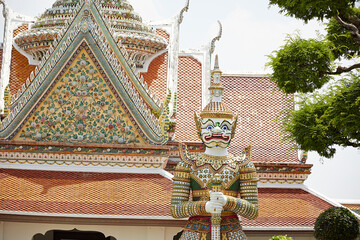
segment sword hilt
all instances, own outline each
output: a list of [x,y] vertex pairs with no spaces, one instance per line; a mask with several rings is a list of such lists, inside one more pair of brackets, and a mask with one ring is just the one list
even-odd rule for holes
[[[214,240],[220,240],[220,235],[221,217],[221,213],[213,213],[211,217],[211,239]],[[212,191],[215,192],[221,192],[222,190],[222,181],[219,175],[217,174],[215,174],[213,178],[210,181],[210,186]]]

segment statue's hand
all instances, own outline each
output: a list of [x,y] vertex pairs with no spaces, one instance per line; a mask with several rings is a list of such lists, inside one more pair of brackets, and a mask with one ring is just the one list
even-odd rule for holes
[[223,209],[223,208],[222,204],[218,202],[208,201],[207,203],[206,201],[205,208],[206,212],[213,214],[214,213],[221,213]]
[[210,195],[210,201],[213,202],[217,202],[221,204],[221,206],[224,206],[227,202],[227,197],[221,192],[217,192],[209,191]]

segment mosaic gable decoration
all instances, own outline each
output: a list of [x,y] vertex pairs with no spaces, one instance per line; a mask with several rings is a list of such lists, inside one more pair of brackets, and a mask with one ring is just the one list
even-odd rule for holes
[[79,54],[74,56],[73,62],[67,70],[59,79],[48,96],[38,107],[17,135],[14,140],[19,140],[73,142],[80,142],[112,143],[125,144],[135,143],[146,144],[140,135],[119,102],[116,98],[112,90],[101,75],[99,70],[84,47],[82,50],[78,50]]
[[0,139],[10,139],[38,141],[81,142],[89,143],[144,144],[162,144],[167,141],[168,117],[168,106],[164,103],[160,109],[160,103],[151,93],[145,82],[135,72],[136,64],[131,59],[125,48],[117,43],[110,25],[103,18],[103,7],[99,1],[80,1],[73,10],[73,18],[68,20],[71,24],[61,31],[40,64],[31,75],[26,84],[12,99],[12,103],[8,106],[10,113],[2,122],[0,126]]

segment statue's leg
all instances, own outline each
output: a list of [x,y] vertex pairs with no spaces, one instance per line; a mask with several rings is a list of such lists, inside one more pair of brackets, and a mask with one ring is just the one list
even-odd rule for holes
[[210,217],[193,217],[188,220],[188,221],[185,227],[184,226],[184,231],[182,235],[181,236],[180,240],[209,240],[211,239],[210,232]]
[[201,234],[197,232],[187,231],[189,230],[184,230],[183,234],[181,236],[180,240],[201,240]]
[[239,220],[237,216],[232,216],[228,217],[224,217],[222,220],[221,225],[221,240],[247,240],[247,238],[243,231]]
[[227,239],[230,240],[247,240],[247,238],[243,231],[241,230],[234,232],[229,232],[228,235]]

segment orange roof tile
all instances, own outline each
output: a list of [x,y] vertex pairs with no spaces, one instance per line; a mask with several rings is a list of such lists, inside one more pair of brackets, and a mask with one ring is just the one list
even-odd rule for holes
[[275,119],[279,117],[279,113],[287,108],[291,108],[294,106],[290,102],[292,95],[286,96],[277,90],[274,90],[275,86],[267,77],[244,77],[236,76],[223,76],[221,81],[225,88],[223,101],[234,113],[238,114],[238,119],[236,133],[234,138],[230,145],[230,151],[238,154],[244,147],[252,145],[252,161],[282,162],[298,162],[296,150],[290,150],[293,144],[284,142],[282,140],[280,125]]
[[267,188],[259,188],[259,215],[257,219],[253,220],[243,219],[244,226],[269,227],[312,227],[320,213],[332,206],[331,204],[301,189],[289,189]]
[[8,170],[0,169],[0,210],[13,211],[43,213],[78,214],[86,214],[140,216],[165,216],[169,215],[171,185],[171,181],[159,175],[147,174],[94,173],[70,172],[37,171],[19,170]]
[[18,28],[13,31],[13,37],[15,37],[21,32],[29,29],[29,28],[28,24],[24,24],[18,27]]
[[27,58],[20,53],[14,48],[12,50],[12,54],[10,72],[10,77],[9,84],[10,90],[12,95],[16,93],[17,93],[18,89],[21,89],[22,85],[26,82],[26,80],[30,75],[30,73],[34,70],[36,66],[34,65],[29,65],[28,60]]
[[[222,77],[222,83],[225,88],[223,101],[233,112],[239,116],[235,137],[230,145],[230,152],[237,154],[241,153],[242,149],[250,145],[252,146],[252,160],[263,162],[298,162],[296,150],[290,150],[293,145],[290,143],[283,142],[279,123],[275,121],[280,111],[293,106],[289,101],[293,98],[291,95],[286,97],[280,91],[274,90],[275,86],[267,77],[249,77],[238,75],[226,75]],[[179,57],[179,66],[178,102],[175,140],[184,141],[199,141],[193,117],[194,112],[200,113],[201,109],[202,87],[201,73],[202,75],[201,64],[191,57]]]
[[155,94],[159,99],[164,100],[165,96],[166,96],[167,86],[167,64],[168,54],[167,52],[163,54],[154,59],[150,64],[147,72],[145,73],[141,73],[145,81],[150,87],[151,92]]
[[[36,66],[34,65],[29,65],[28,60],[27,58],[20,53],[13,47],[12,50],[12,54],[10,70],[10,74],[9,85],[11,93],[12,94],[18,93],[17,92],[19,88],[20,90],[22,86],[26,81],[26,80],[30,75],[30,73],[34,70]],[[28,29],[28,24],[24,24],[19,27],[13,31],[13,37],[14,37],[19,34],[19,33]],[[1,59],[2,57],[2,49],[1,51]]]
[[170,37],[168,33],[165,31],[161,29],[156,29],[156,34],[166,39],[167,42],[169,42]]
[[352,210],[360,210],[360,204],[352,204],[346,203],[348,204],[341,204],[344,206]]
[[194,118],[194,112],[198,113],[201,111],[202,97],[202,68],[201,64],[195,59],[191,57],[179,57],[178,93],[177,98],[178,99],[177,106],[175,140],[182,141],[199,141],[199,139],[196,130]]
[[[30,212],[41,215],[45,213],[53,214],[113,215],[119,217],[131,216],[136,217],[170,217],[170,202],[172,185],[171,181],[159,175],[149,174],[98,173],[76,172],[62,172],[27,170],[18,170],[0,169],[0,211],[9,213],[13,211],[26,213]],[[327,208],[332,207],[329,203],[301,189],[259,188],[260,215],[256,220],[243,219],[243,225],[249,227],[312,227],[318,215]]]

